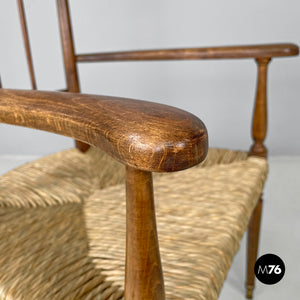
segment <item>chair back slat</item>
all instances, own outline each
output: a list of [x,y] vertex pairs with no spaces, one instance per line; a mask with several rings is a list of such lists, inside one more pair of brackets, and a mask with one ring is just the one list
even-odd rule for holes
[[72,31],[70,16],[68,2],[67,0],[57,0],[57,6],[59,22],[60,31],[62,46],[64,61],[66,81],[67,83],[67,88],[69,92],[80,92],[77,68],[76,64],[74,47]]
[[27,62],[30,75],[30,78],[33,91],[37,89],[36,83],[33,65],[31,50],[29,39],[25,14],[23,2],[23,0],[17,0],[18,7],[20,20],[22,31],[23,38],[25,47]]
[[[59,22],[60,31],[62,46],[63,53],[65,74],[67,86],[67,92],[79,93],[80,89],[75,55],[73,38],[72,31],[70,16],[68,2],[67,0],[57,0],[57,6]],[[89,145],[84,143],[80,141],[75,141],[76,145],[76,148],[82,152],[86,152],[90,147]]]

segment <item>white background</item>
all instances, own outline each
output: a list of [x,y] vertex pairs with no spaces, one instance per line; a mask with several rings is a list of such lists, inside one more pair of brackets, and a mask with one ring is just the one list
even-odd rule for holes
[[[139,49],[253,44],[287,42],[300,43],[300,0],[228,0],[224,1],[176,0],[154,0],[150,1],[132,0],[70,0],[70,4],[77,53]],[[250,144],[250,126],[256,80],[256,66],[252,59],[242,60],[106,63],[80,64],[79,71],[83,92],[127,97],[150,100],[176,106],[194,113],[204,121],[208,128],[211,146],[228,147],[239,149],[248,149]],[[270,64],[268,92],[269,106],[269,127],[267,145],[271,155],[300,155],[299,115],[300,107],[300,57],[274,59]],[[65,88],[65,83],[55,0],[24,0],[31,41],[36,75],[39,89],[49,90]],[[30,85],[17,10],[16,1],[0,0],[0,73],[4,87],[29,89]],[[0,154],[46,154],[70,147],[74,144],[71,139],[33,130],[1,125],[0,130],[1,143]]]

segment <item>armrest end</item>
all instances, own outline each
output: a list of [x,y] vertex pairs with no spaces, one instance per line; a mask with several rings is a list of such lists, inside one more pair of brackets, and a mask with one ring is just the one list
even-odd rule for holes
[[205,158],[208,146],[206,129],[203,123],[195,116],[182,110],[165,105],[143,101],[104,96],[52,92],[30,91],[10,90],[0,89],[0,122],[43,130],[71,137],[75,139],[89,144],[98,147],[119,161],[131,167],[147,171],[166,172],[176,171],[188,168],[199,163]]

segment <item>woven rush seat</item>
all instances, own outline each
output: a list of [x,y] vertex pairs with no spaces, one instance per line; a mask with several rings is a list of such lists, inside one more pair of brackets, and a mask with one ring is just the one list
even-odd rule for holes
[[[0,180],[0,299],[122,299],[123,295],[125,260],[125,191],[124,184],[125,172],[124,167],[97,149],[91,148],[85,155],[75,149],[67,150],[24,165],[4,175]],[[200,165],[187,170],[168,174],[155,174],[154,179],[158,233],[165,281],[167,299],[217,299],[228,270],[261,192],[267,173],[267,163],[265,159],[247,156],[245,152],[211,149],[205,162]]]

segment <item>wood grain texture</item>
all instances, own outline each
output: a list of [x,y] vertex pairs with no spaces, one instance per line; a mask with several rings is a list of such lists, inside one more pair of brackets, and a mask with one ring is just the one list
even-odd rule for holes
[[191,114],[176,108],[160,104],[123,98],[66,93],[33,91],[6,90],[0,89],[0,122],[35,128],[71,137],[102,149],[120,162],[130,166],[149,171],[175,171],[184,169],[197,164],[205,158],[208,146],[206,129],[201,120]]
[[260,45],[238,46],[217,47],[195,48],[171,49],[150,50],[132,51],[97,53],[76,55],[77,62],[90,62],[113,61],[125,61],[148,60],[187,60],[210,59],[220,59],[255,58],[276,57],[280,57],[297,55],[299,52],[298,46],[294,44],[270,44],[268,45]]
[[249,154],[263,157],[267,157],[267,149],[264,144],[265,139],[267,131],[267,73],[268,65],[270,61],[270,58],[265,58],[263,59],[257,59],[258,71],[257,84],[256,97],[253,117],[252,126],[252,135],[254,143],[251,148]]
[[18,7],[20,20],[22,31],[23,38],[25,47],[27,62],[29,70],[30,77],[31,81],[32,89],[36,90],[36,82],[34,72],[32,57],[30,45],[29,37],[28,33],[26,20],[23,2],[23,0],[17,0]]
[[155,213],[153,191],[152,174],[149,172],[142,171],[127,167],[126,170],[126,260],[125,283],[125,298],[132,300],[140,300],[165,299],[164,286],[156,226]]

